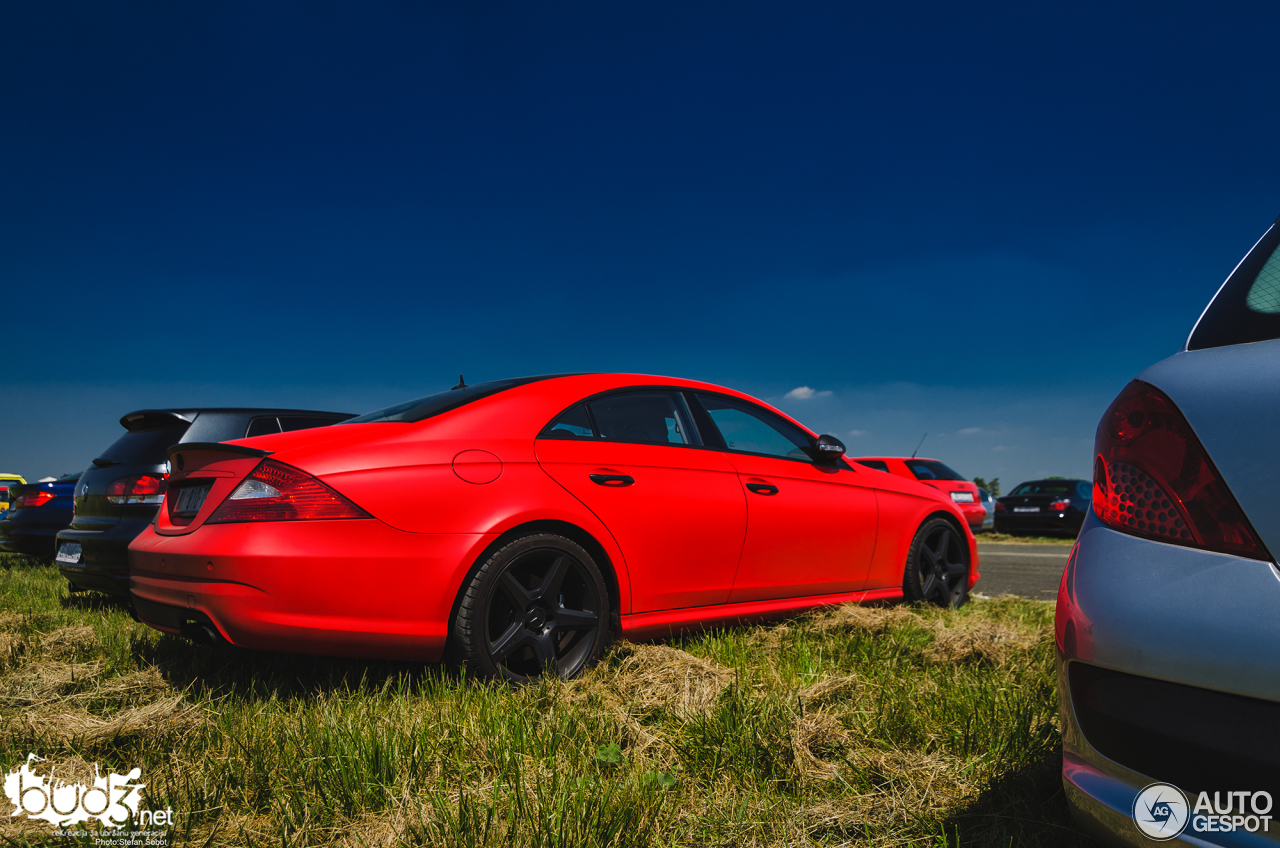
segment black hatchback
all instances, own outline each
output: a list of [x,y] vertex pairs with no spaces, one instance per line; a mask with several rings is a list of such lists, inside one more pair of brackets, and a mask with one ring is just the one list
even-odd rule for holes
[[128,545],[153,520],[163,500],[167,482],[166,449],[175,444],[195,442],[217,442],[330,425],[352,418],[353,414],[283,409],[216,408],[141,410],[124,415],[119,421],[127,431],[82,473],[74,491],[74,513],[70,528],[58,532],[56,562],[73,590],[96,590],[127,597],[129,592]]
[[1089,481],[1074,479],[1046,479],[1021,483],[1010,493],[996,500],[994,519],[994,530],[999,533],[1036,532],[1064,532],[1074,534],[1078,532],[1091,506],[1092,485]]

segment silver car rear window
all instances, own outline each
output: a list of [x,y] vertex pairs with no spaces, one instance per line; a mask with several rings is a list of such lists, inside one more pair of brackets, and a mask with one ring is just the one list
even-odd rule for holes
[[1280,338],[1280,226],[1273,225],[1254,247],[1222,286],[1199,320],[1187,343],[1187,350],[1193,350],[1262,341]]

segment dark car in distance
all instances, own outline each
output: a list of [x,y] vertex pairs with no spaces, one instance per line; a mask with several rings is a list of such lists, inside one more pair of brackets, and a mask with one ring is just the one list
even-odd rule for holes
[[24,484],[10,484],[8,488],[10,501],[9,508],[0,521],[0,551],[30,555],[49,562],[55,555],[57,534],[71,523],[73,511],[73,492],[80,474],[73,474],[52,481]]
[[128,598],[129,587],[128,544],[153,521],[166,492],[168,473],[166,451],[170,446],[183,443],[210,443],[330,425],[354,417],[348,413],[266,408],[144,409],[126,414],[119,421],[127,432],[101,454],[80,477],[74,493],[74,517],[69,527],[58,534],[56,560],[72,591],[95,590]]
[[999,533],[1040,532],[1077,534],[1089,510],[1092,497],[1092,482],[1075,479],[1045,479],[1021,483],[1008,494],[996,500],[995,508],[995,531]]

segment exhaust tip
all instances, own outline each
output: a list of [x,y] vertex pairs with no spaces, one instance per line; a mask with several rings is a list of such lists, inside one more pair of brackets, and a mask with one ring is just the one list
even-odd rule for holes
[[182,636],[198,644],[215,645],[225,646],[230,644],[213,625],[212,622],[202,616],[198,618],[193,616],[183,621],[180,626],[180,632]]

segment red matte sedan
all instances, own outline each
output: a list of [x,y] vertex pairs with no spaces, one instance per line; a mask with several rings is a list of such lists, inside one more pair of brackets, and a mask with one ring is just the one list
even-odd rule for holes
[[854,460],[855,463],[926,484],[946,493],[958,507],[972,530],[980,531],[986,518],[986,510],[982,503],[977,485],[967,480],[943,463],[935,459],[911,457],[862,457]]
[[138,616],[156,629],[253,648],[333,655],[455,661],[476,673],[521,681],[547,671],[570,677],[589,665],[613,634],[639,639],[746,618],[776,617],[818,605],[903,599],[959,606],[978,577],[976,543],[959,510],[947,495],[846,462],[838,439],[816,435],[782,413],[742,393],[703,383],[663,377],[598,374],[523,378],[459,387],[327,427],[220,443],[178,445],[170,449],[171,478],[157,522],[130,545],[131,587]]

